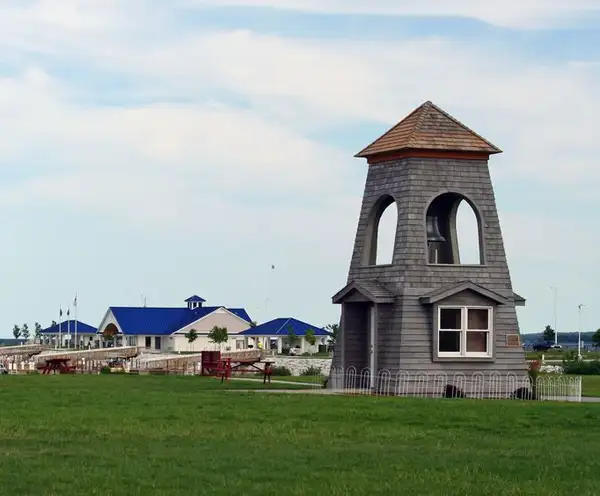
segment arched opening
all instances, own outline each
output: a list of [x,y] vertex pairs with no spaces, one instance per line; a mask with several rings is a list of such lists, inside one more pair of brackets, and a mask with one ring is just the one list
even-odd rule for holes
[[427,260],[429,264],[468,264],[475,265],[484,263],[481,222],[478,214],[470,201],[456,193],[444,193],[433,200],[428,207],[426,215]]
[[102,332],[102,339],[106,347],[120,346],[119,342],[121,337],[119,333],[118,329],[114,323],[109,323],[106,327]]
[[479,240],[479,226],[476,213],[468,202],[463,199],[459,204],[456,215],[457,243],[459,260],[461,264],[474,265],[481,264],[481,252]]
[[398,219],[398,212],[396,203],[393,197],[389,195],[383,195],[376,203],[372,209],[368,224],[363,255],[363,265],[379,265],[392,264],[394,252]]

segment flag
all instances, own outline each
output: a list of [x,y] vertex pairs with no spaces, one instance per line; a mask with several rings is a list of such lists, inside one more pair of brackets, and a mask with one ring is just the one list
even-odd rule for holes
[[68,317],[70,314],[70,310],[68,307],[66,314]]
[[62,309],[61,307],[59,310],[59,317],[62,317],[63,314]]
[[73,306],[76,307],[77,307],[77,294],[76,294],[73,301]]

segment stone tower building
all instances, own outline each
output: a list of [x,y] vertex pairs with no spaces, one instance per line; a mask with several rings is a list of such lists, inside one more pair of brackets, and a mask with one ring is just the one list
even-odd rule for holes
[[[368,160],[368,171],[347,285],[333,297],[333,302],[341,305],[341,331],[334,355],[334,366],[363,368],[368,367],[375,372],[385,369],[391,371],[498,372],[524,374],[526,367],[515,307],[524,305],[525,300],[513,292],[488,165],[489,156],[502,151],[430,102],[426,102],[356,156]],[[455,216],[461,202],[467,202],[477,218],[479,245],[479,264],[461,264]],[[397,223],[392,264],[378,265],[376,260],[379,222],[384,210],[397,206]]]

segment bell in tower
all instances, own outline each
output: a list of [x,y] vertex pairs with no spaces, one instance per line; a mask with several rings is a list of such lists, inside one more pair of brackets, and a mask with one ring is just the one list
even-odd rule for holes
[[[334,350],[334,367],[369,369],[373,388],[378,372],[443,372],[472,374],[478,372],[527,373],[515,306],[524,304],[524,299],[513,292],[488,165],[489,157],[502,151],[432,103],[426,102],[356,156],[368,161],[368,170],[347,283],[333,298],[333,302],[341,306],[340,334]],[[476,221],[480,264],[461,264],[457,231],[457,210],[462,201],[472,208]],[[398,215],[392,264],[377,265],[374,255],[382,203],[396,202]]]
[[428,263],[435,264],[441,263],[441,259],[443,259],[444,247],[446,240],[439,231],[439,222],[437,216],[428,214],[426,218],[427,241],[428,251]]

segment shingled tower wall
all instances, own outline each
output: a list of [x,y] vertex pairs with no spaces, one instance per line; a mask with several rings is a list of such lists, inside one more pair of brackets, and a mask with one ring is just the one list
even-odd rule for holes
[[[333,297],[333,302],[342,306],[340,338],[334,352],[334,366],[348,367],[414,371],[481,372],[499,371],[523,374],[527,368],[515,308],[526,301],[513,292],[488,165],[489,156],[502,151],[430,102],[426,102],[393,128],[357,155],[367,159],[369,166],[347,285]],[[469,202],[479,221],[481,265],[460,265],[457,254],[456,209],[461,200]],[[399,212],[392,265],[374,265],[378,222],[385,208],[395,200]],[[487,325],[487,333],[469,331]],[[487,324],[482,316],[487,312],[489,320]]]

